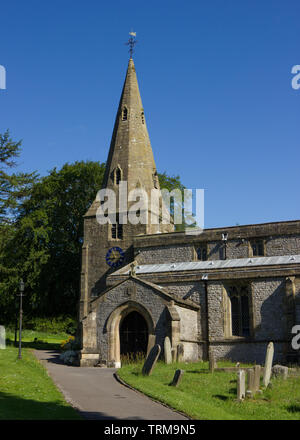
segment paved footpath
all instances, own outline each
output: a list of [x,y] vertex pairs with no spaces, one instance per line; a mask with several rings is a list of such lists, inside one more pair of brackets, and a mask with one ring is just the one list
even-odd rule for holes
[[62,364],[59,360],[59,353],[52,350],[35,350],[34,353],[47,369],[49,374],[70,404],[79,410],[82,416],[88,419],[101,420],[140,420],[188,420],[186,417],[160,404],[153,401],[140,393],[134,391],[121,384],[115,379],[113,375],[116,370],[111,368],[81,367],[73,367]]

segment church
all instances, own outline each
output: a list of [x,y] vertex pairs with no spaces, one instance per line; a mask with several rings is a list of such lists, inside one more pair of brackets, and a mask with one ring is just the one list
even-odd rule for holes
[[[263,363],[267,345],[271,340],[274,344],[274,362],[299,362],[298,352],[292,348],[292,327],[300,323],[300,220],[206,229],[200,234],[190,235],[175,231],[173,224],[124,223],[119,220],[124,213],[124,207],[117,204],[115,223],[98,224],[97,213],[101,202],[97,196],[84,217],[84,240],[82,248],[82,260],[79,317],[81,337],[80,366],[103,366],[120,368],[123,356],[146,355],[154,344],[159,344],[163,350],[165,336],[170,338],[172,349],[176,352],[178,346],[183,347],[183,359],[187,362],[211,359],[230,359],[234,361]],[[134,62],[130,57],[113,131],[103,184],[103,188],[113,190],[117,196],[122,182],[127,182],[128,190],[142,188],[149,196],[153,189],[160,191],[158,176],[146,124],[146,118],[139,90]],[[152,215],[149,209],[145,215]]]

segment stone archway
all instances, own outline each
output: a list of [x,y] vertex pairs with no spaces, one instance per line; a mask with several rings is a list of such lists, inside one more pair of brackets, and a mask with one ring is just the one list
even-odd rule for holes
[[115,309],[111,314],[107,322],[108,338],[108,365],[116,368],[120,368],[121,364],[121,359],[120,355],[121,351],[120,342],[120,327],[125,320],[126,317],[133,312],[137,312],[142,318],[145,322],[147,329],[147,352],[149,348],[149,344],[154,340],[154,324],[153,319],[151,315],[147,309],[140,304],[136,302],[132,301],[128,301]]

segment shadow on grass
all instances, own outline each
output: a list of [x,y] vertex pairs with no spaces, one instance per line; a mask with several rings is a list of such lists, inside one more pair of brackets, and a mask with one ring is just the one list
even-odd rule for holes
[[69,406],[65,406],[58,402],[41,402],[29,399],[25,399],[16,395],[3,392],[0,392],[0,420],[31,420],[40,419],[57,420],[61,419],[68,420],[79,419],[81,418],[76,410]]
[[[41,341],[22,341],[22,347],[27,348],[31,348],[39,350],[59,350],[60,348],[60,344],[58,343],[52,343]],[[14,340],[10,339],[6,339],[6,344],[9,346],[14,346],[18,347],[19,341],[15,346]]]
[[206,374],[213,373],[209,370],[207,369],[200,369],[198,370],[185,370],[187,374],[188,373],[193,373],[204,374],[202,373]]
[[237,388],[236,387],[234,388],[230,388],[228,391],[229,394],[236,395],[237,393]]
[[219,395],[214,395],[211,397],[216,398],[223,401],[227,401],[231,398],[229,396]]
[[299,412],[300,412],[300,405],[291,405],[286,408],[288,412],[294,413]]
[[[29,399],[25,399],[15,395],[3,392],[0,392],[0,420],[77,420],[79,421],[84,419],[95,420],[119,420],[119,419],[103,412],[99,412],[79,411],[70,406],[65,406],[58,402],[41,402]],[[139,417],[134,417],[134,419],[142,419]]]

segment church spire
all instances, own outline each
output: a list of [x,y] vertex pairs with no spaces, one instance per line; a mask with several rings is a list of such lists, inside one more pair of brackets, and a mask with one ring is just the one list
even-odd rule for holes
[[155,181],[156,169],[151,145],[146,124],[144,110],[140,94],[134,62],[130,57],[125,80],[117,113],[108,157],[103,185],[106,188],[116,188],[116,170],[120,169],[121,180],[128,182],[128,191],[139,185],[148,192],[157,185]]
[[[126,181],[128,194],[131,190],[138,188],[142,189],[147,193],[150,206],[151,192],[154,189],[160,190],[157,172],[145,119],[145,115],[138,84],[134,62],[132,58],[130,58],[116,117],[104,176],[102,188],[106,188],[114,190],[118,201],[119,185],[119,181]],[[143,233],[166,232],[173,230],[173,225],[163,225],[151,227],[149,218],[147,229]],[[97,208],[97,201],[95,201],[86,215],[94,215]]]

